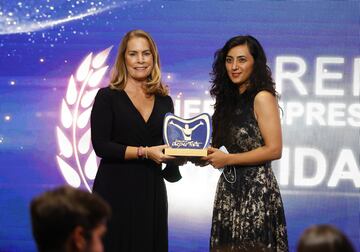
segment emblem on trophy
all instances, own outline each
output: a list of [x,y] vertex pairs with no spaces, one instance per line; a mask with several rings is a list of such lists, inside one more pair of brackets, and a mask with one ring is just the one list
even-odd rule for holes
[[170,148],[165,148],[165,154],[175,156],[207,156],[207,148],[209,144],[211,136],[211,118],[209,114],[204,113],[190,119],[185,119],[178,117],[171,113],[167,113],[164,120],[163,135],[164,141]]

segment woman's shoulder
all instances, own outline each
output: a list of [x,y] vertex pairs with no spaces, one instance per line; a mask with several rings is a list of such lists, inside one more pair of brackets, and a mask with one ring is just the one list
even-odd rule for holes
[[262,90],[260,90],[254,94],[254,99],[265,99],[277,97],[270,91],[265,89]]
[[166,103],[171,103],[171,104],[173,103],[172,98],[168,95],[157,95],[157,99],[158,99],[163,102]]
[[257,107],[266,107],[272,104],[276,104],[277,102],[277,96],[270,91],[266,90],[262,90],[258,92],[257,92],[254,97],[254,106]]
[[157,101],[157,105],[158,103],[164,110],[169,112],[169,111],[173,112],[174,106],[172,99],[169,95],[164,95],[166,96],[158,96],[156,97]]
[[104,87],[99,89],[97,93],[97,97],[111,97],[117,94],[121,93],[121,91],[113,89],[112,89],[108,86],[109,87]]

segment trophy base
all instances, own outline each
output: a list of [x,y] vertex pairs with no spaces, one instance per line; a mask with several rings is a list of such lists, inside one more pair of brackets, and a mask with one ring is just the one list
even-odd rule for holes
[[174,156],[181,156],[198,157],[202,157],[207,156],[207,149],[191,149],[173,148],[165,148],[165,155]]

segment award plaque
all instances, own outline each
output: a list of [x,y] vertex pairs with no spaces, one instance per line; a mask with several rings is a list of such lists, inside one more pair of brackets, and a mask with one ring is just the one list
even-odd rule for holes
[[165,154],[173,156],[207,156],[207,148],[209,144],[211,136],[212,131],[211,122],[211,118],[209,114],[204,113],[190,119],[185,119],[178,117],[171,113],[166,113],[164,121],[163,134],[164,142],[170,147],[165,149]]

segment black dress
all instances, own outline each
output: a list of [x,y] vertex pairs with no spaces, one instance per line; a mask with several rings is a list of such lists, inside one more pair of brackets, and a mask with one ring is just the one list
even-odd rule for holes
[[164,115],[168,112],[173,112],[173,102],[169,96],[155,96],[153,111],[146,123],[143,118],[124,91],[112,90],[108,88],[101,88],[96,96],[91,115],[91,136],[94,149],[101,160],[92,190],[105,199],[110,205],[112,209],[112,214],[104,240],[105,252],[137,252],[152,251],[157,252],[168,251],[167,208],[167,200],[166,189],[163,177],[172,182],[181,179],[178,167],[169,165],[162,171],[161,166],[150,160],[124,160],[126,146],[154,146],[163,144],[162,132]]
[[[261,165],[251,166],[240,166],[226,167],[218,182],[217,190],[214,205],[210,243],[210,251],[288,251],[288,246],[286,224],[282,201],[280,193],[276,179],[272,171],[270,162]],[[226,129],[227,133],[220,145],[224,145],[230,153],[238,153],[250,151],[264,145],[264,143],[261,133],[254,115],[253,104],[255,95],[251,95],[246,92],[240,96],[240,100],[234,112],[233,110],[233,117]]]

